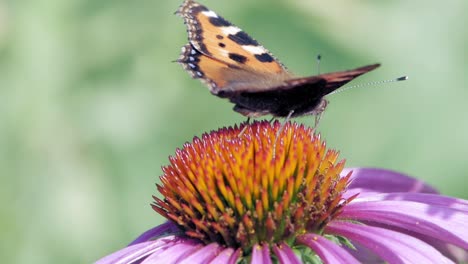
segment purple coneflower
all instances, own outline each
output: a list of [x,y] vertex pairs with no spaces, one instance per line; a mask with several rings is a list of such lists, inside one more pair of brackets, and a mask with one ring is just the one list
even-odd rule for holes
[[338,152],[326,149],[325,143],[312,130],[301,125],[286,123],[279,136],[280,123],[253,122],[239,138],[241,128],[225,128],[202,136],[187,144],[170,159],[170,165],[163,168],[163,175],[158,189],[164,198],[154,197],[153,209],[170,221],[146,232],[125,248],[101,259],[97,263],[319,263],[450,263],[467,260],[468,238],[468,201],[439,195],[434,189],[422,182],[398,173],[380,169],[344,169],[344,161],[338,161]]

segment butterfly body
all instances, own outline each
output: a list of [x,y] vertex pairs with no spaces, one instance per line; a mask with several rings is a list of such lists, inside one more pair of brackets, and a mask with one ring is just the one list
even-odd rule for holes
[[377,68],[379,64],[370,65],[352,70],[299,78],[295,76],[267,50],[243,31],[204,6],[192,0],[186,0],[176,13],[183,17],[188,30],[189,43],[182,47],[182,52],[178,61],[193,78],[199,79],[209,87],[211,93],[222,98],[226,98],[235,105],[234,110],[248,117],[257,117],[265,115],[272,115],[276,117],[293,117],[312,114],[317,116],[325,109],[327,102],[324,97],[358,76]]

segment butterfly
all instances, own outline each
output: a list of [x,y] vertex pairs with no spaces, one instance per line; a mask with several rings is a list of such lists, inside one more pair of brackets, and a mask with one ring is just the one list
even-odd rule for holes
[[355,78],[380,66],[380,64],[374,64],[350,70],[323,74],[307,77],[296,77],[265,48],[243,31],[206,7],[192,0],[185,0],[175,13],[182,17],[187,28],[189,43],[182,47],[182,53],[177,61],[194,79],[199,79],[207,85],[212,94],[222,98],[226,98],[235,105],[233,110],[247,117],[257,117],[270,114],[274,117],[294,117],[308,115],[320,116],[325,109],[328,102],[324,97]]

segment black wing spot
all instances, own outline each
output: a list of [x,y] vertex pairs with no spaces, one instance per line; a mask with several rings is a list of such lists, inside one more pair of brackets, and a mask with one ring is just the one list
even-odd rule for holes
[[228,38],[240,45],[246,45],[257,46],[259,45],[258,42],[253,39],[243,31],[240,31],[234,35],[229,34]]
[[202,5],[197,5],[199,6],[196,6],[192,8],[191,9],[192,14],[197,14],[201,12],[208,11],[210,10],[206,7]]
[[231,26],[231,24],[223,18],[221,17],[209,17],[209,20],[211,24],[217,27],[224,27]]
[[273,62],[274,60],[274,59],[270,54],[266,53],[261,53],[263,54],[255,54],[256,59],[261,62]]
[[227,46],[225,44],[220,42],[219,44],[218,42],[219,47],[222,47],[223,48]]
[[247,57],[244,56],[239,54],[233,53],[229,53],[229,58],[239,63],[243,64],[247,61]]
[[221,35],[216,35],[216,38],[220,40],[224,39],[225,38]]

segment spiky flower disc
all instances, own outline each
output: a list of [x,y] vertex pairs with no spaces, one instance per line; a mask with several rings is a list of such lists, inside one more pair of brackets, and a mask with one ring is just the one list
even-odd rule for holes
[[253,122],[240,137],[239,135],[243,127],[226,128],[206,134],[177,150],[175,156],[170,158],[170,165],[163,168],[164,174],[161,178],[161,185],[156,186],[164,198],[160,199],[156,197],[153,207],[156,211],[179,225],[188,236],[202,240],[206,243],[215,242],[234,248],[242,248],[244,252],[250,252],[254,244],[266,244],[273,246],[281,242],[292,244],[297,236],[306,233],[321,233],[326,224],[331,220],[350,199],[345,200],[340,196],[347,186],[350,175],[343,177],[339,175],[344,166],[344,161],[338,161],[338,151],[326,150],[326,145],[311,129],[298,124],[286,123],[279,133],[281,123]]

